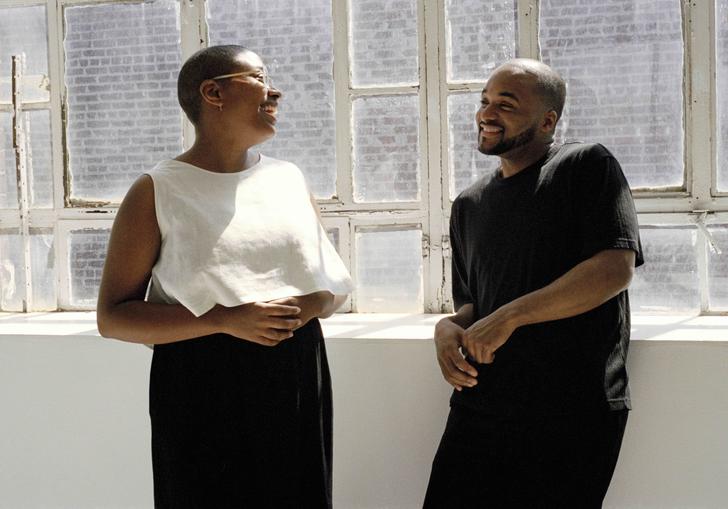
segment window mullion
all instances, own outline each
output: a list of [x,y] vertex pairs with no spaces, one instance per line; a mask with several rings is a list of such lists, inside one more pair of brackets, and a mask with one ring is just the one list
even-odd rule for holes
[[446,108],[447,100],[445,72],[445,59],[444,20],[445,12],[443,0],[424,0],[420,2],[422,17],[420,28],[422,35],[420,42],[423,48],[421,58],[424,65],[421,77],[426,113],[423,124],[425,128],[423,138],[424,146],[422,151],[426,158],[427,175],[423,175],[423,204],[427,207],[428,215],[426,227],[423,232],[426,237],[423,265],[425,271],[424,290],[424,300],[425,312],[441,312],[443,308],[444,276],[444,267],[442,249],[446,213],[444,208],[449,207],[449,200],[445,199],[448,187],[446,179],[446,149],[443,134],[447,122]]
[[708,2],[685,2],[684,18],[685,22],[686,115],[685,132],[686,147],[685,151],[687,187],[691,194],[691,204],[693,210],[711,209],[711,190],[714,186],[715,164],[715,121],[713,113],[713,104],[715,99],[712,93],[713,87],[712,83],[714,74],[714,30],[710,23],[713,1]]
[[336,151],[336,196],[342,204],[349,205],[353,203],[352,148],[351,118],[352,112],[352,103],[350,87],[350,48],[349,1],[333,1],[332,6],[334,66],[333,64],[336,133],[335,137]]
[[63,135],[64,123],[64,92],[65,88],[63,84],[64,69],[63,42],[63,15],[61,2],[56,0],[48,0],[46,6],[48,38],[48,48],[51,118],[51,137],[52,143],[51,162],[53,181],[53,234],[54,276],[56,284],[56,303],[57,309],[61,308],[62,296],[64,292],[68,293],[67,278],[64,280],[60,275],[69,263],[65,252],[61,247],[62,242],[59,234],[58,219],[65,206],[65,173]]
[[[193,54],[204,47],[208,46],[209,38],[207,21],[205,17],[205,9],[204,0],[182,0],[180,3],[180,30],[181,58],[184,63]],[[182,125],[183,146],[186,151],[194,144],[195,135],[194,125],[187,119],[186,115],[180,114],[180,118]]]
[[22,55],[12,55],[11,94],[13,108],[12,135],[17,179],[17,193],[20,218],[20,230],[23,250],[24,294],[22,310],[24,312],[33,310],[32,297],[32,283],[30,245],[29,207],[29,187],[27,167],[27,119],[23,109],[21,89],[25,59]]
[[517,32],[518,36],[518,43],[516,51],[518,57],[525,58],[540,59],[540,51],[538,39],[538,23],[539,3],[527,0],[517,0],[518,26]]

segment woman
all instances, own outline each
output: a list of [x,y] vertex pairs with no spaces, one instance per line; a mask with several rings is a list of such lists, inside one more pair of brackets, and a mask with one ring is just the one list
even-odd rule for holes
[[155,503],[156,507],[331,507],[331,388],[325,349],[317,318],[331,316],[351,289],[350,277],[325,235],[300,171],[292,164],[253,153],[250,148],[274,136],[279,92],[271,84],[260,56],[240,46],[218,46],[200,50],[183,65],[177,82],[180,105],[196,128],[196,139],[191,149],[172,160],[162,162],[134,183],[120,206],[112,231],[97,307],[98,326],[102,336],[155,345],[150,378],[150,406]]

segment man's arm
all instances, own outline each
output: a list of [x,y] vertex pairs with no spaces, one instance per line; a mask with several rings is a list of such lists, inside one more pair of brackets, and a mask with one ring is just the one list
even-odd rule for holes
[[565,274],[547,286],[518,298],[471,325],[462,335],[462,345],[472,358],[481,363],[493,363],[495,351],[509,339],[515,329],[521,326],[566,318],[581,314],[597,307],[626,289],[631,281],[634,272],[635,252],[627,249],[608,249],[600,252],[577,265]]
[[460,307],[455,315],[446,317],[439,321],[435,328],[434,338],[439,366],[446,381],[459,391],[464,387],[471,387],[477,384],[477,370],[466,361],[460,351],[460,347],[465,330],[474,323],[473,305],[469,303]]

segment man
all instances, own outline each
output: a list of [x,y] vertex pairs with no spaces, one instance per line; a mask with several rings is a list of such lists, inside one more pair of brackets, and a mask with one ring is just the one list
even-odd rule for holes
[[483,90],[477,117],[479,152],[500,157],[501,167],[494,177],[478,180],[453,202],[450,229],[455,314],[440,321],[434,331],[437,356],[445,380],[454,386],[450,415],[433,465],[425,508],[600,508],[615,467],[630,406],[625,364],[630,330],[627,290],[635,267],[643,263],[636,216],[629,187],[615,158],[602,145],[573,143],[555,146],[553,135],[564,106],[566,84],[550,67],[535,60],[515,59],[495,69]]

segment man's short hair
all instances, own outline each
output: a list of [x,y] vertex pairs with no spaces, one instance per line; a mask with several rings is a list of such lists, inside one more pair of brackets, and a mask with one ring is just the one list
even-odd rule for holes
[[251,50],[239,45],[219,45],[202,49],[191,56],[183,65],[178,76],[177,86],[178,100],[181,107],[191,122],[196,125],[199,120],[201,108],[201,97],[199,89],[202,82],[213,77],[234,72],[236,68],[236,57],[240,54]]
[[566,84],[559,74],[549,66],[539,61],[530,59],[520,58],[509,61],[506,65],[512,65],[522,70],[535,77],[535,84],[537,92],[542,98],[544,106],[549,110],[555,111],[557,115],[557,120],[561,118],[566,98]]

